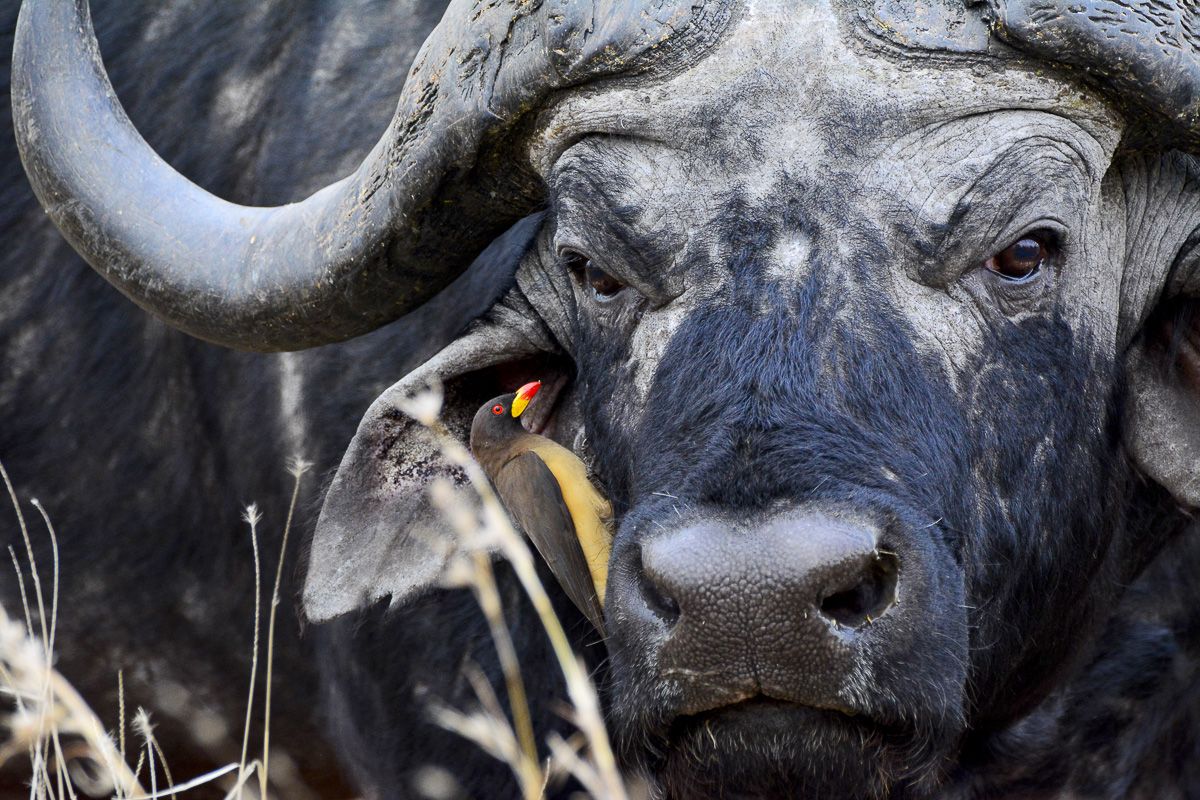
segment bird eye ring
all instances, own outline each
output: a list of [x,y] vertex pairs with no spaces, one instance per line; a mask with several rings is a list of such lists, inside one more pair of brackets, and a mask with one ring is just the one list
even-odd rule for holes
[[495,404],[491,410],[494,415],[500,415],[504,413],[504,406],[500,404]]

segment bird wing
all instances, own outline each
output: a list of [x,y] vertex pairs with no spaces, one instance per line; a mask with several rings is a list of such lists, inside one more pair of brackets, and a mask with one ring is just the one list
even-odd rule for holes
[[596,489],[590,481],[586,466],[575,454],[549,439],[537,437],[540,441],[533,442],[530,448],[543,460],[557,479],[569,512],[574,522],[577,537],[589,566],[596,595],[602,607],[605,598],[612,540],[610,527],[612,519],[611,505]]
[[576,534],[575,525],[554,474],[536,453],[528,451],[504,463],[495,478],[496,488],[510,514],[529,537],[569,597],[601,633],[605,632],[602,608],[597,598],[589,565]]

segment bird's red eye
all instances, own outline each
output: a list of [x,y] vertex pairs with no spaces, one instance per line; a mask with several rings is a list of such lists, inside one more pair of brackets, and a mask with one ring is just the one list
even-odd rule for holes
[[504,412],[504,406],[500,404],[495,404],[491,410],[494,415],[502,415]]

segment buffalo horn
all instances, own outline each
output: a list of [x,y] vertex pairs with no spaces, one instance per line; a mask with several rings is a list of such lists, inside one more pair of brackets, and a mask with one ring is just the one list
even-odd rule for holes
[[[34,191],[51,218],[85,260],[135,302],[176,328],[216,343],[251,350],[291,350],[347,339],[370,331],[419,306],[458,275],[493,238],[542,202],[540,186],[513,156],[521,151],[514,130],[521,118],[543,106],[552,92],[610,75],[644,70],[673,50],[688,53],[720,27],[702,3],[671,0],[485,4],[455,0],[417,56],[388,129],[353,174],[299,202],[277,207],[246,207],[224,201],[196,186],[159,158],[136,131],[116,97],[102,63],[86,0],[25,0],[15,34],[11,89],[17,143]],[[676,37],[689,40],[680,48],[667,47]]]
[[1020,50],[1079,70],[1120,106],[1133,111],[1132,140],[1195,152],[1200,151],[1200,18],[1194,0],[1056,0],[988,0],[993,27],[998,35]]

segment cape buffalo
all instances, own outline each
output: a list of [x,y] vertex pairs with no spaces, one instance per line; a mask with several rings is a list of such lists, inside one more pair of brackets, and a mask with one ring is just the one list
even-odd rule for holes
[[[302,600],[318,655],[325,723],[353,779],[367,797],[410,797],[420,766],[445,766],[473,797],[514,794],[506,769],[427,721],[429,700],[465,704],[471,661],[501,686],[491,643],[471,596],[437,581],[454,538],[427,498],[432,480],[457,474],[400,406],[430,381],[445,387],[444,424],[463,441],[478,404],[535,376],[556,389],[545,432],[588,462],[617,514],[602,644],[559,592],[559,608],[598,675],[623,765],[668,797],[1185,797],[1199,790],[1195,509],[1200,506],[1200,164],[1200,14],[1189,0],[934,0],[913,6],[888,0],[453,1],[413,59],[385,134],[347,176],[290,205],[234,205],[191,183],[143,142],[109,86],[83,0],[27,2],[16,31],[11,95],[17,144],[38,200],[72,246],[114,286],[169,325],[214,343],[250,350],[297,350],[349,340],[396,320],[395,360],[470,317],[468,329],[374,400],[326,490],[309,552]],[[265,465],[201,410],[198,425],[232,456],[126,489],[149,504],[178,503],[171,541],[207,578],[182,606],[203,618],[222,603],[203,526],[188,523],[197,476],[260,473]],[[564,695],[545,640],[509,572],[499,571],[540,734],[569,727],[556,714]],[[304,379],[325,401],[356,396],[337,383],[386,350],[331,350]],[[171,357],[170,345],[123,331],[123,369]],[[213,355],[190,374],[203,392],[233,364],[275,363]],[[157,404],[111,430],[181,448],[145,427]],[[278,405],[276,388],[239,380],[240,402]],[[154,373],[127,379],[142,390],[188,396]],[[96,348],[96,331],[72,318],[73,348]],[[331,21],[324,55],[346,53]],[[337,98],[319,67],[300,71]],[[295,186],[251,198],[295,199]],[[330,112],[306,102],[305,123]]]

